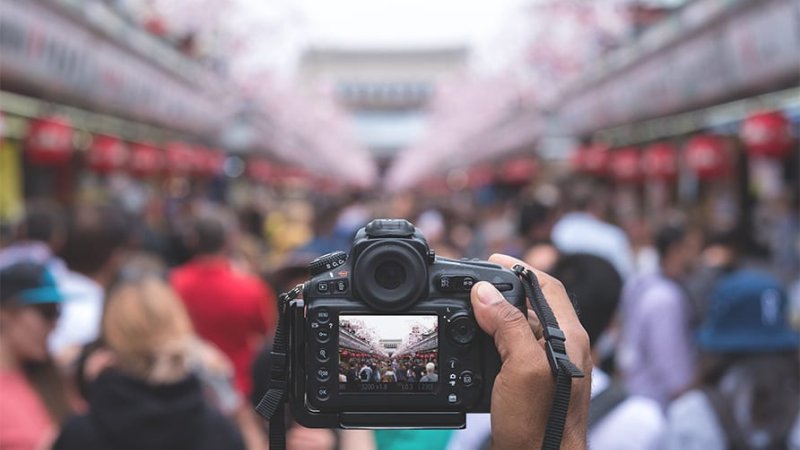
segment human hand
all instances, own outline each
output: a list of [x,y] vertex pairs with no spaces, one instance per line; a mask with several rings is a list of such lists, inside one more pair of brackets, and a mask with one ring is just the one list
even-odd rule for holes
[[325,429],[316,429],[306,428],[299,425],[296,425],[287,431],[287,449],[292,450],[331,450],[335,448],[336,442],[336,437],[333,430]]
[[[523,449],[527,450],[541,448],[555,388],[554,380],[544,347],[542,327],[533,311],[528,309],[528,321],[491,283],[479,282],[471,290],[471,300],[476,319],[480,327],[493,338],[502,362],[501,370],[494,382],[491,404],[491,415],[493,448],[506,450]],[[519,264],[533,271],[566,339],[567,354],[572,362],[585,373],[585,378],[573,378],[569,408],[562,441],[561,449],[585,449],[592,366],[588,336],[582,326],[561,282],[515,258],[495,253],[488,261],[510,268]]]

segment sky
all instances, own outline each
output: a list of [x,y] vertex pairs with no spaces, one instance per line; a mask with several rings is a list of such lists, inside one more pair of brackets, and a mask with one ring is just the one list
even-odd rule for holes
[[508,43],[515,40],[508,34],[509,24],[529,0],[384,0],[235,0],[237,14],[231,14],[229,20],[256,36],[263,36],[248,43],[249,48],[246,65],[267,65],[279,75],[292,76],[299,53],[308,46],[372,47],[418,47],[456,45],[466,45],[473,48],[478,65],[489,68],[503,64],[504,51],[510,51]]
[[438,317],[434,315],[426,316],[366,315],[348,316],[343,316],[339,318],[343,321],[349,318],[356,320],[361,320],[365,322],[367,328],[373,328],[380,339],[403,339],[408,336],[413,324],[419,324],[422,326],[421,331],[432,329],[437,321]]

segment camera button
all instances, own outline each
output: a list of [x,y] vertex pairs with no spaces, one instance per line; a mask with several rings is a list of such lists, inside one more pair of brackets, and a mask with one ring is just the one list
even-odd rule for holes
[[326,328],[319,328],[316,332],[317,341],[321,343],[325,343],[329,341],[330,337],[330,330]]
[[452,371],[456,371],[459,369],[460,365],[459,360],[455,358],[450,358],[447,362],[447,368]]
[[476,380],[473,373],[472,372],[467,370],[468,371],[463,371],[460,376],[461,383],[462,383],[464,387],[469,388],[475,385],[476,384]]
[[322,382],[328,381],[330,377],[330,372],[328,368],[323,366],[322,366],[318,368],[317,373],[317,379]]
[[322,362],[326,362],[330,359],[330,354],[328,349],[324,347],[320,347],[317,351],[317,359]]
[[458,395],[454,393],[450,393],[447,399],[449,404],[457,404],[459,401]]
[[329,293],[329,285],[326,281],[321,281],[317,283],[317,291],[322,294],[326,294]]
[[317,389],[316,394],[316,398],[321,401],[325,401],[329,399],[330,397],[329,390],[327,386],[319,386]]
[[475,280],[474,278],[469,276],[464,276],[461,281],[462,287],[465,290],[471,290],[474,284],[475,284]]
[[323,308],[316,310],[316,320],[321,323],[327,323],[330,318],[330,314],[328,310],[324,308]]
[[339,280],[334,283],[334,288],[336,293],[342,293],[346,291],[348,287],[348,284],[346,280]]
[[476,327],[472,319],[465,315],[457,316],[452,320],[447,329],[448,337],[458,344],[463,345],[471,343],[475,337],[476,333]]

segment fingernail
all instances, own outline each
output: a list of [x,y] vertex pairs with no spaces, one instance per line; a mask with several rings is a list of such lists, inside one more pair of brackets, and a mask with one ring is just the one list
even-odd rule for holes
[[477,291],[477,295],[480,302],[486,305],[494,304],[504,300],[503,296],[493,286],[485,282],[483,282],[478,284]]

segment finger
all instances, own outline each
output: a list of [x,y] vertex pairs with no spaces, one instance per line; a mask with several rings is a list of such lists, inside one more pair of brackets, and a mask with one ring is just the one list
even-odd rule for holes
[[529,309],[527,311],[527,317],[528,323],[535,336],[537,340],[543,338],[543,331],[542,326],[538,318],[533,310]]
[[476,319],[480,327],[488,334],[493,337],[501,359],[504,363],[510,360],[532,361],[536,358],[533,353],[535,338],[530,325],[521,311],[508,302],[494,286],[487,282],[477,282],[471,291],[471,300]]

